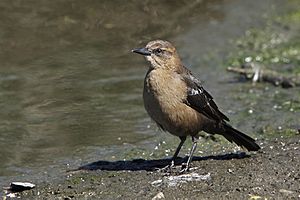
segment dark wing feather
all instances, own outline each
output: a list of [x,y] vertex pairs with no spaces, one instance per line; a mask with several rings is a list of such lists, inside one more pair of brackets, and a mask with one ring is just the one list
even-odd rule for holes
[[188,88],[187,93],[187,105],[188,105],[199,112],[203,114],[210,119],[212,119],[218,121],[222,121],[224,120],[229,121],[228,117],[223,114],[218,108],[218,107],[214,101],[213,102],[213,97],[202,87],[200,81],[195,78],[189,71],[187,74],[183,76]]

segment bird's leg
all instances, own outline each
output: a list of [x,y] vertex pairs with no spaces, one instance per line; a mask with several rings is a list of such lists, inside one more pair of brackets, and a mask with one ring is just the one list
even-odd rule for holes
[[184,137],[180,137],[180,141],[181,140],[171,160],[170,168],[171,166],[171,168],[175,165],[175,161],[183,145],[186,140],[186,136],[182,136]]
[[181,141],[180,142],[172,158],[171,159],[171,163],[164,167],[160,169],[159,170],[159,171],[163,171],[172,169],[173,166],[174,168],[175,162],[175,161],[183,145],[186,140],[186,136],[182,136],[184,137],[179,137]]
[[185,163],[185,167],[183,164],[183,168],[180,172],[182,173],[188,171],[189,169],[190,164],[192,160],[194,152],[197,146],[197,144],[198,138],[193,136],[192,135],[192,140],[193,144],[192,149],[190,151],[188,159],[186,165]]

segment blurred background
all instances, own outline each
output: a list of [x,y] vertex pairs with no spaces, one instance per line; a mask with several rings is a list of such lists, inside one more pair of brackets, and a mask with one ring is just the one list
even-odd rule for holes
[[[243,83],[233,81],[233,76],[225,71],[224,61],[232,47],[232,41],[243,35],[249,28],[266,26],[266,18],[285,11],[289,4],[279,0],[252,1],[232,0],[155,1],[116,1],[44,0],[35,1],[9,0],[1,0],[0,5],[0,167],[0,185],[13,180],[26,180],[39,179],[46,180],[70,168],[75,168],[83,164],[99,160],[114,160],[123,159],[124,151],[135,149],[149,149],[149,154],[135,152],[126,158],[148,158],[157,145],[167,140],[173,141],[171,148],[176,148],[178,139],[170,135],[159,132],[147,115],[143,107],[142,98],[143,79],[147,69],[147,64],[142,57],[130,53],[131,49],[143,46],[149,41],[155,39],[163,39],[171,41],[177,48],[183,60],[204,83],[205,87],[212,93],[220,107],[232,120],[233,124],[254,137],[260,137],[257,131],[275,113],[268,113],[265,118],[261,114],[259,123],[255,116],[249,114],[248,110],[252,103],[236,98],[233,103],[233,95],[240,96],[244,89]],[[252,105],[252,109],[258,108]],[[248,122],[244,121],[247,116]]]

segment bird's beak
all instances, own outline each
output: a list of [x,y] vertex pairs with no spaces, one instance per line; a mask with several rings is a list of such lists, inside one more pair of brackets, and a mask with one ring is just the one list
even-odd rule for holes
[[137,49],[133,49],[132,52],[140,54],[146,56],[150,56],[151,54],[151,53],[148,49],[144,48],[135,48]]

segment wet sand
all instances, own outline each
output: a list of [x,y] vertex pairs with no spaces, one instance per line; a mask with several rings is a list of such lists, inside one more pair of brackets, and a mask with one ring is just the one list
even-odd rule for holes
[[208,180],[199,180],[183,183],[179,183],[175,186],[170,185],[165,181],[168,177],[178,175],[179,166],[170,173],[160,172],[155,169],[161,164],[165,164],[166,160],[140,160],[111,162],[104,162],[94,163],[89,170],[82,170],[65,173],[65,180],[48,184],[36,186],[38,187],[31,191],[23,192],[22,198],[27,199],[151,199],[158,195],[163,195],[165,199],[296,199],[300,198],[300,135],[296,133],[292,137],[284,138],[279,136],[269,140],[262,141],[262,151],[252,154],[246,154],[241,152],[229,154],[203,157],[195,157],[192,164],[192,168],[189,173],[196,173],[200,175],[209,175]]

